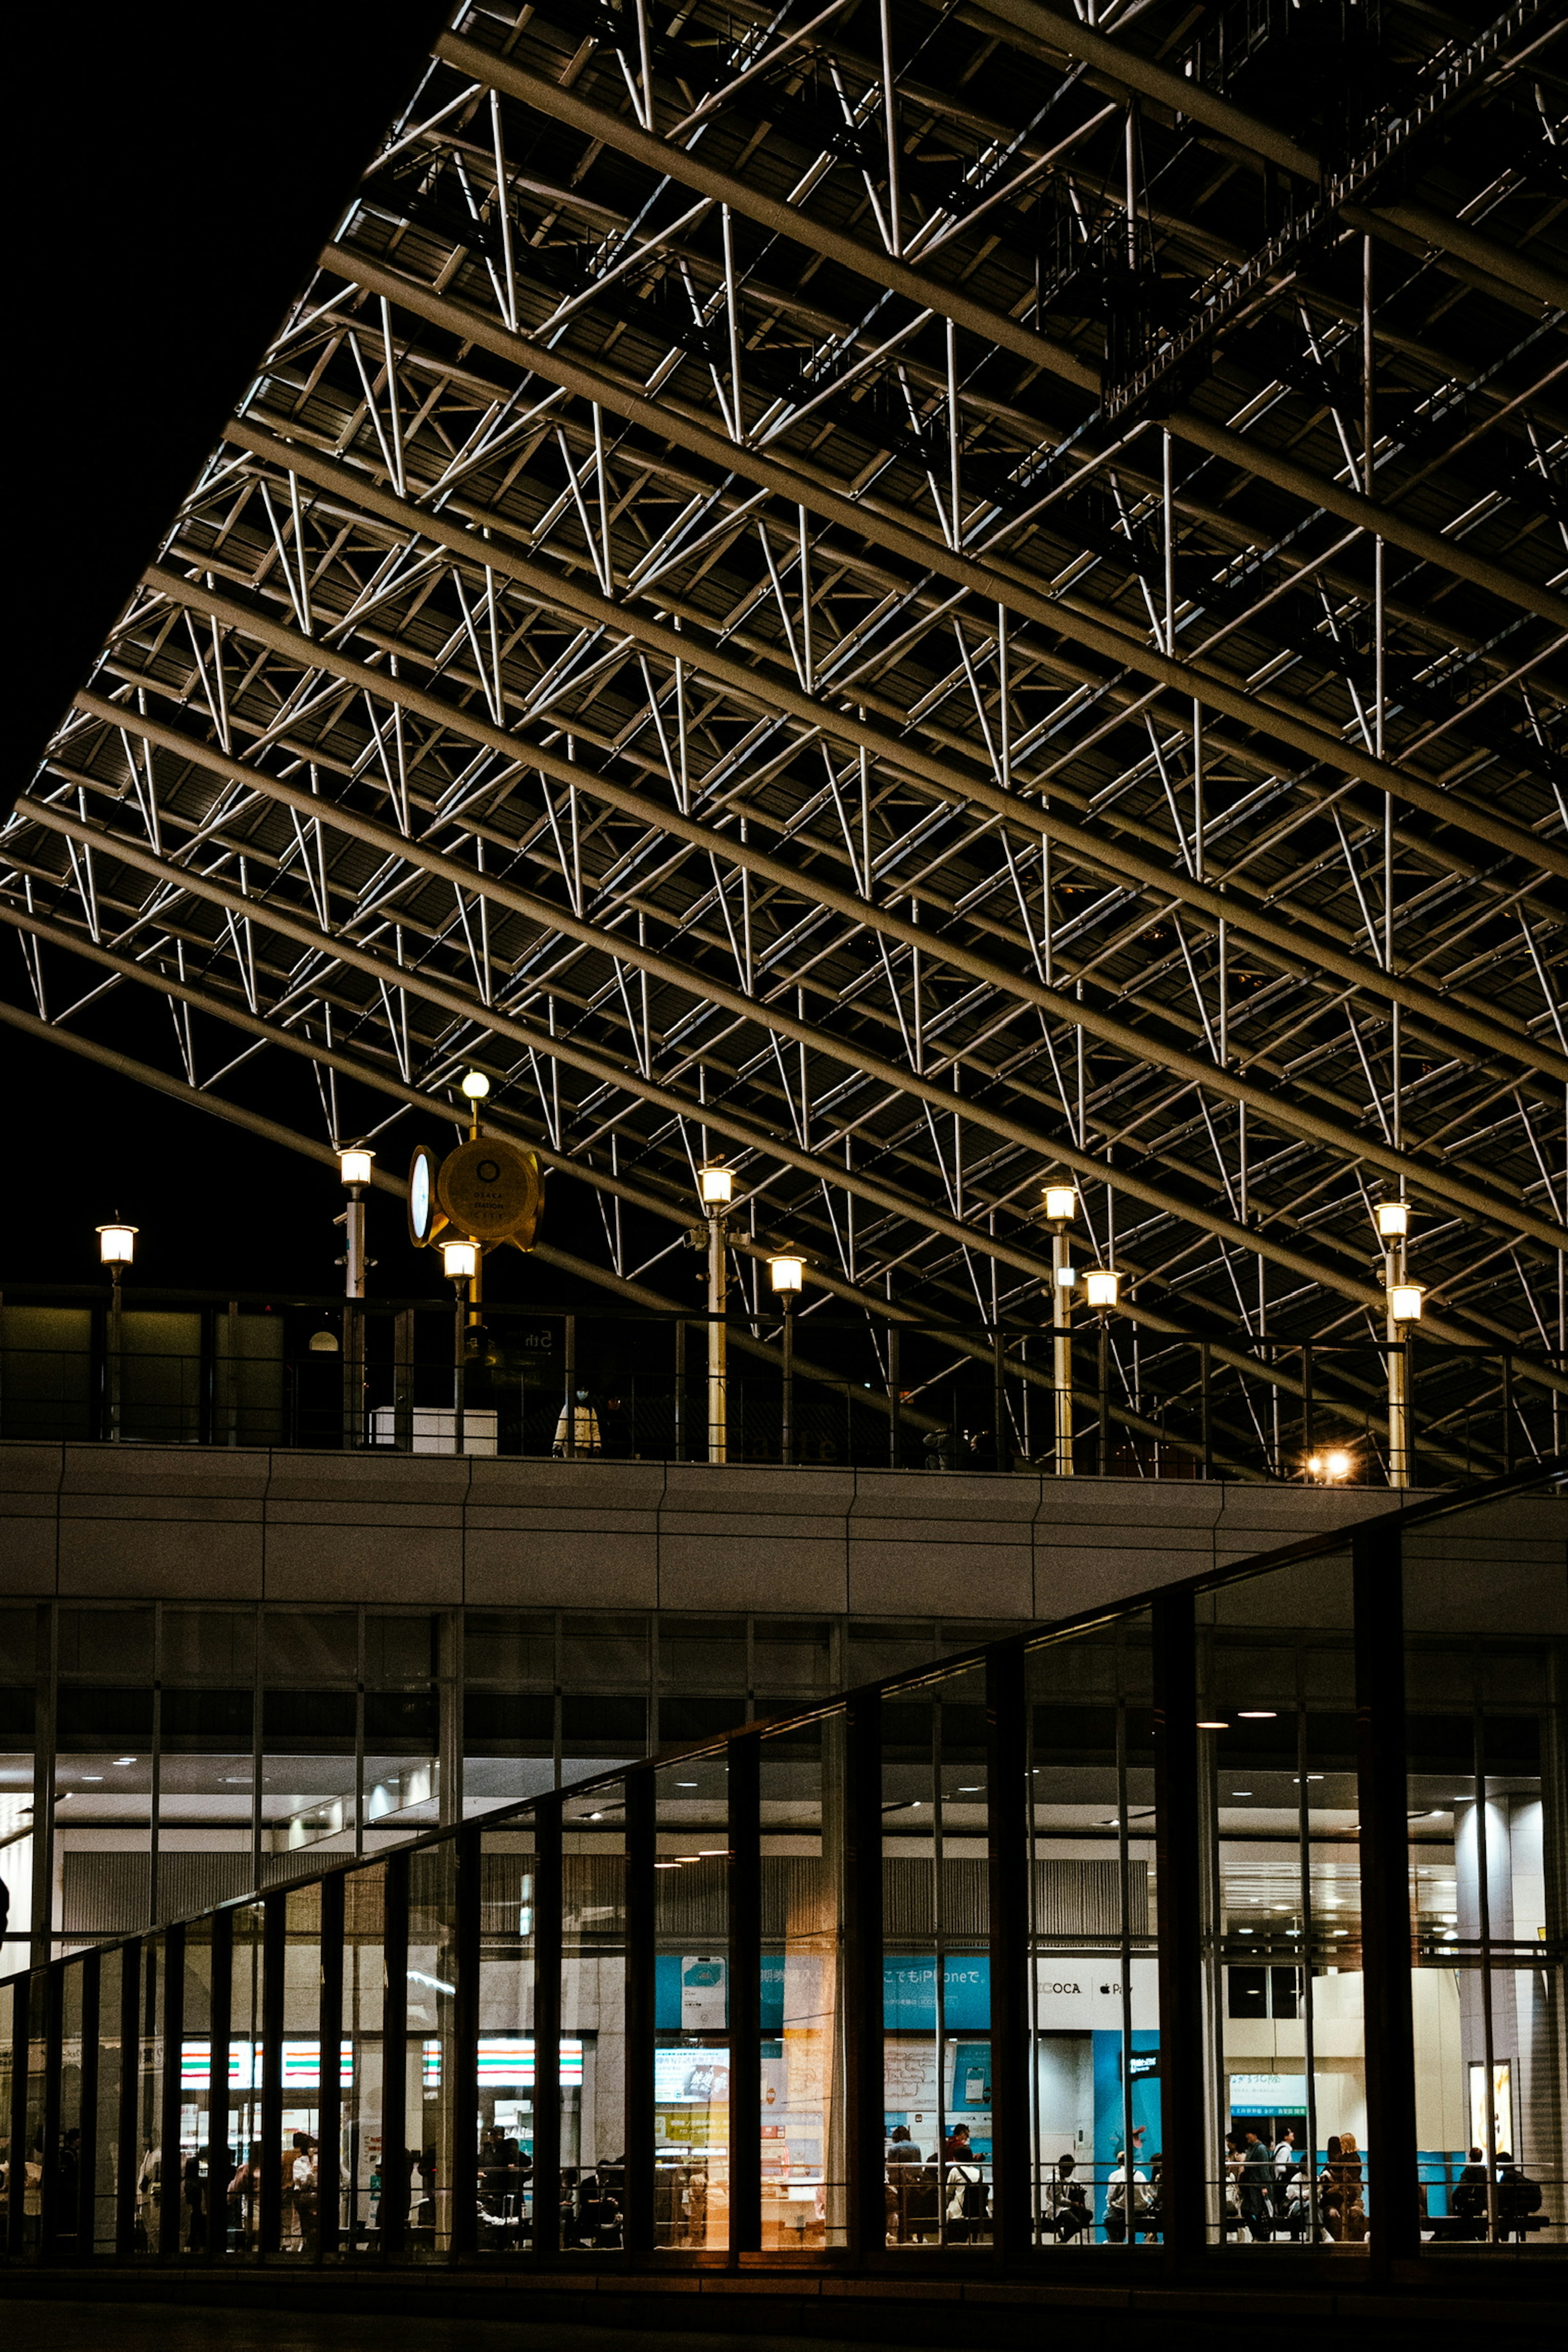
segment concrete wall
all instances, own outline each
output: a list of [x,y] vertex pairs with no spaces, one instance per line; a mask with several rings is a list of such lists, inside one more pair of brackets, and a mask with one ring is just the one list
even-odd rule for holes
[[645,1609],[1046,1621],[1344,1525],[1395,1502],[1387,1490],[1306,1487],[609,1461],[575,1462],[14,1442],[0,1444],[0,1596],[23,1598]]

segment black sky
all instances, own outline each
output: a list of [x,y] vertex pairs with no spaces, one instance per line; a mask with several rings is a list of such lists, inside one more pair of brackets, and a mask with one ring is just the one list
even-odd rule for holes
[[[20,500],[14,558],[5,796],[25,790],[39,752],[230,412],[448,12],[445,0],[161,0],[150,10],[41,11],[30,20],[17,176],[28,232],[13,242],[11,278],[14,491]],[[0,1283],[94,1280],[97,1223],[121,1213],[142,1226],[138,1279],[194,1287],[333,1291],[340,1194],[331,1171],[7,1028],[0,1028],[9,1136],[4,1153]],[[174,1029],[167,1005],[154,992],[121,985],[91,1009],[79,1025],[116,1051],[177,1073]],[[320,1139],[324,1126],[311,1070],[269,1053],[231,1089],[251,1108]],[[378,1289],[421,1294],[439,1287],[433,1261],[406,1248],[398,1203],[383,1198],[372,1208]],[[552,1186],[550,1237],[603,1263],[606,1254],[597,1205],[576,1183]],[[561,1296],[571,1285],[516,1259],[497,1266],[497,1295]],[[50,1011],[68,1003],[102,973],[46,951]],[[33,1009],[18,942],[0,932],[0,997]],[[384,1158],[400,1171],[415,1141],[450,1142],[452,1128],[405,1118]],[[198,1067],[207,1075],[244,1041],[221,1024],[197,1023]],[[343,1102],[344,1129],[385,1115],[384,1099]]]

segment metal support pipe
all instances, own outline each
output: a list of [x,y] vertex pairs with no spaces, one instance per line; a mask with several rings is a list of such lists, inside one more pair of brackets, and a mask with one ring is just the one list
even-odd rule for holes
[[466,1282],[459,1280],[455,1284],[456,1297],[454,1321],[454,1452],[459,1457],[466,1451],[466,1432],[465,1428],[468,1307]]
[[887,1352],[889,1406],[889,1466],[896,1471],[900,1465],[901,1427],[900,1351],[899,1328],[896,1324],[889,1324],[887,1335]]
[[1072,1367],[1072,1308],[1070,1283],[1065,1278],[1071,1271],[1071,1243],[1065,1227],[1053,1233],[1052,1250],[1053,1363],[1052,1380],[1055,1425],[1053,1466],[1057,1476],[1074,1475]]
[[725,1324],[728,1242],[728,1220],[720,1211],[710,1213],[708,1237],[708,1334],[707,1399],[708,1461],[721,1465],[728,1459],[727,1402],[727,1328]]
[[122,1348],[123,1344],[121,1274],[120,1264],[111,1265],[111,1296],[109,1314],[106,1354],[107,1434],[111,1441],[118,1441],[121,1434]]
[[782,1303],[783,1317],[781,1342],[781,1462],[787,1466],[795,1461],[794,1393],[794,1318],[792,1295],[784,1293]]
[[1098,1347],[1099,1402],[1098,1454],[1098,1473],[1102,1477],[1109,1476],[1110,1468],[1110,1345],[1108,1315],[1103,1311],[1099,1315]]
[[[1391,1308],[1385,1318],[1385,1349],[1388,1433],[1387,1474],[1389,1486],[1403,1489],[1410,1485],[1408,1349],[1405,1344],[1406,1327],[1395,1320]],[[1395,1238],[1385,1255],[1385,1286],[1391,1297],[1394,1286],[1406,1280],[1405,1239]]]

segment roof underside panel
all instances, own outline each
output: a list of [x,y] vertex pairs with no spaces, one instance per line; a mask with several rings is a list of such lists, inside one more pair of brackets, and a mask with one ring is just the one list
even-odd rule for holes
[[[237,1099],[266,1056],[303,1052],[380,1091],[394,1157],[400,1123],[482,1065],[497,1120],[677,1224],[689,1222],[692,1160],[726,1152],[752,1237],[805,1247],[838,1296],[957,1321],[1037,1323],[1050,1266],[1040,1179],[1072,1172],[1090,1254],[1121,1267],[1146,1347],[1362,1335],[1382,1323],[1370,1204],[1405,1193],[1436,1335],[1548,1354],[1563,1346],[1564,769],[1564,82],[1544,6],[1466,19],[1410,4],[1112,5],[1094,30],[1033,0],[578,5],[462,11],[342,222],[5,833],[3,895],[42,1018],[84,1034],[103,986],[150,987],[229,1024],[224,1067],[184,1075]],[[1477,1356],[1450,1370],[1455,1414],[1498,1373]]]

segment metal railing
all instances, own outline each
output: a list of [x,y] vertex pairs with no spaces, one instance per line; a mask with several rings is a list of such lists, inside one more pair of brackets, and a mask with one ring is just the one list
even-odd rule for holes
[[[1071,1338],[1069,1398],[1057,1391],[1051,1331],[906,1320],[877,1328],[839,1310],[753,1313],[742,1307],[726,1318],[725,1444],[712,1458],[759,1464],[1104,1475],[1435,1486],[1507,1471],[1553,1454],[1564,1438],[1563,1360],[1497,1348],[1462,1348],[1408,1333],[1405,1340],[1167,1337],[1111,1317],[1081,1318]],[[679,1461],[710,1458],[707,1315],[489,1303],[477,1329],[445,1302],[138,1291],[117,1315],[108,1291],[12,1286],[0,1295],[0,1438]],[[1401,1358],[1410,1401],[1408,1460],[1390,1455],[1390,1365]]]

